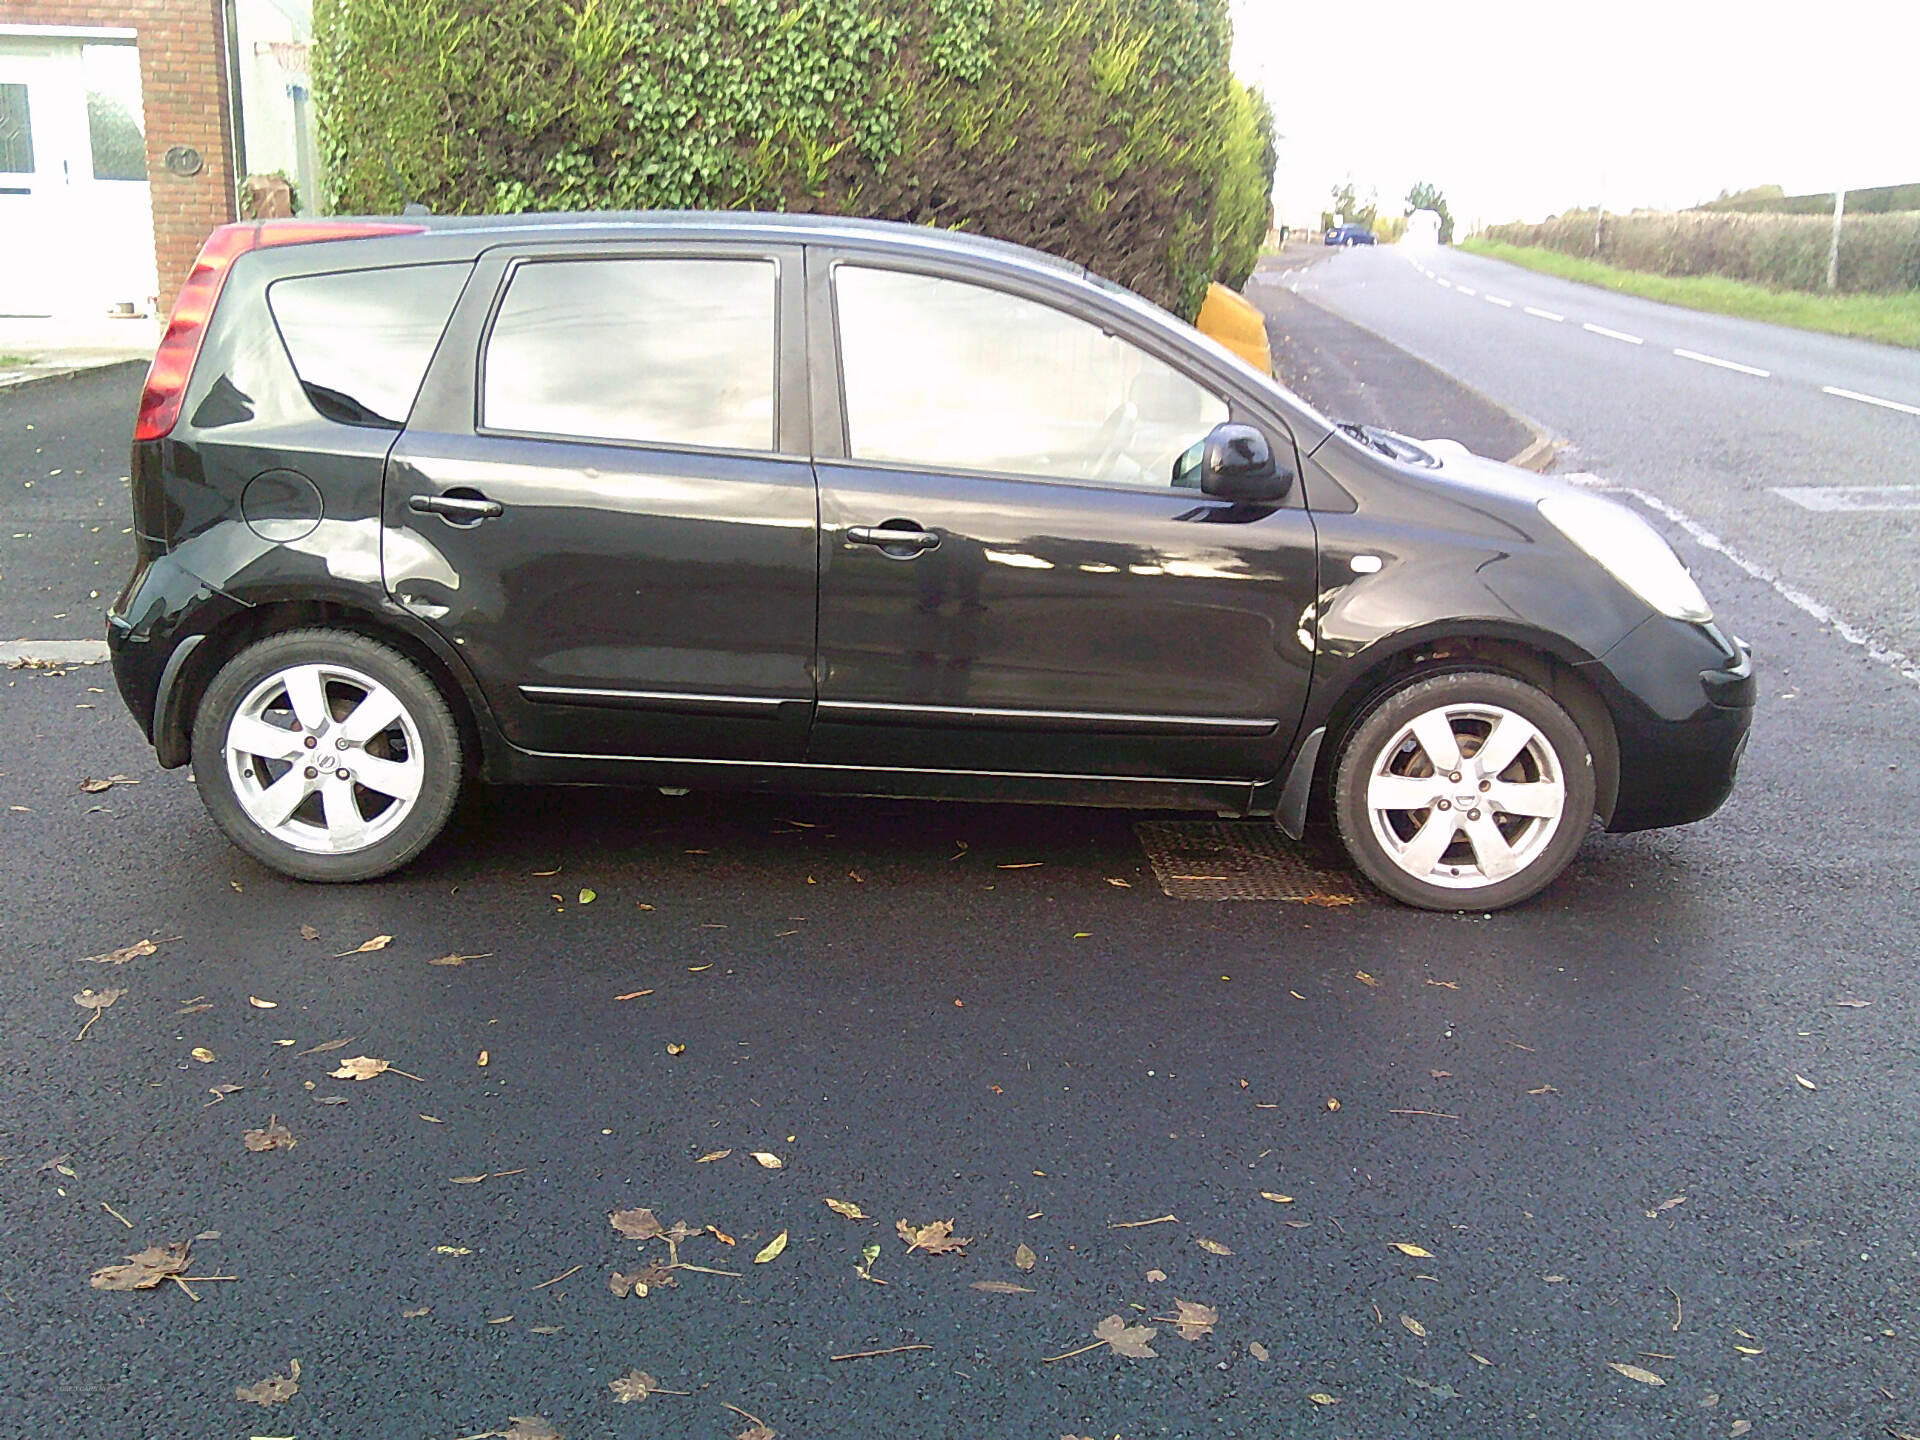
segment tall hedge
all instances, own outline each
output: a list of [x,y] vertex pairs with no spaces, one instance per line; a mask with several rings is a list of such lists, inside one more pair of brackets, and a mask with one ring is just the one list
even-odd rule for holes
[[551,209],[747,208],[858,214],[976,231],[1066,255],[1190,317],[1210,279],[1243,284],[1270,223],[1274,122],[1264,99],[1232,78],[1227,0],[315,0],[314,62],[324,159],[336,211],[387,212],[415,200],[442,214]]
[[[1832,238],[1832,218],[1809,215],[1639,211],[1624,215],[1607,214],[1597,228],[1594,210],[1568,212],[1538,224],[1517,223],[1491,226],[1480,232],[1488,238],[1510,244],[1543,247],[1632,269],[1670,276],[1716,275],[1791,290],[1823,290]],[[1879,293],[1920,289],[1920,211],[1847,216],[1843,219],[1837,288],[1846,292]]]

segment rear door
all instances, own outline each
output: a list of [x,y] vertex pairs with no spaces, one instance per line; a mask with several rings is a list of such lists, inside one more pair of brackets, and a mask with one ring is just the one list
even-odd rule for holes
[[[1124,314],[1080,313],[1075,300],[1014,276],[958,274],[935,264],[813,250],[809,256],[816,377],[815,398],[821,496],[820,701],[808,759],[823,763],[1042,776],[1247,780],[1276,774],[1305,703],[1313,656],[1309,637],[1318,570],[1313,525],[1296,492],[1285,506],[1238,506],[1195,490],[1193,447],[1218,423],[1248,416],[1218,374],[1203,374],[1163,334],[1130,327]],[[1298,469],[1290,435],[1268,424],[1275,451]]]
[[798,760],[813,708],[817,507],[808,450],[800,251],[796,247],[664,242],[594,246],[536,245],[489,253],[448,333],[409,426],[391,455],[384,496],[383,575],[394,600],[437,627],[465,655],[509,742],[530,751],[573,755]]

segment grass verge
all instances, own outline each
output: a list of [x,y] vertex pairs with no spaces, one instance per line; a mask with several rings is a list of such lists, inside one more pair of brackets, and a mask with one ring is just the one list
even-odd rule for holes
[[1469,238],[1459,248],[1575,281],[1679,306],[1920,349],[1920,290],[1881,294],[1821,294],[1776,290],[1746,282],[1711,276],[1675,277],[1630,270],[1537,247],[1525,247]]

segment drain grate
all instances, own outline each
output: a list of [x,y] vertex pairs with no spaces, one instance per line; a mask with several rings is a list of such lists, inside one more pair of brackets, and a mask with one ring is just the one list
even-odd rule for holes
[[1219,822],[1138,821],[1135,831],[1165,895],[1180,900],[1258,900],[1330,905],[1354,904],[1366,900],[1371,892],[1357,875],[1322,864],[1309,848],[1292,841],[1269,820]]

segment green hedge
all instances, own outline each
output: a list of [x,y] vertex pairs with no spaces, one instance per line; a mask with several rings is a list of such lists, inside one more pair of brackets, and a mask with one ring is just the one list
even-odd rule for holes
[[1064,254],[1190,317],[1211,279],[1243,284],[1270,224],[1274,121],[1263,97],[1232,79],[1226,0],[436,0],[316,0],[314,58],[324,160],[335,211],[388,212],[414,200],[441,214],[593,209],[748,208],[859,214],[977,231]]
[[[1539,247],[1628,269],[1666,276],[1720,276],[1786,290],[1823,291],[1831,243],[1832,218],[1784,214],[1643,211],[1603,217],[1597,249],[1594,210],[1568,212],[1539,224],[1518,223],[1492,226],[1480,232],[1487,239],[1516,246]],[[1920,289],[1920,212],[1849,215],[1843,221],[1837,288],[1849,293],[1884,293]]]

